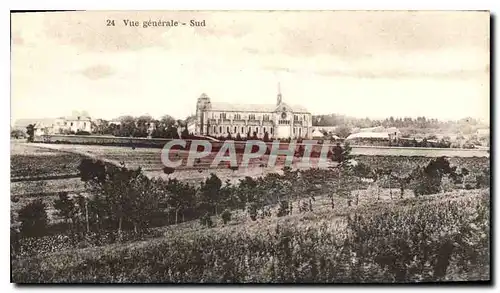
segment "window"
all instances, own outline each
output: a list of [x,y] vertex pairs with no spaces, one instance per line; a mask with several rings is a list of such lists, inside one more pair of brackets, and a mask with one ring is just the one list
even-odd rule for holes
[[226,113],[220,113],[220,119],[226,119]]
[[216,126],[213,126],[213,132],[216,133]]
[[241,128],[241,133],[244,133],[244,127]]
[[270,134],[273,134],[273,128],[270,129]]
[[234,129],[234,133],[238,132],[237,131],[237,127],[235,125]]
[[[235,120],[241,120],[241,115],[239,114],[235,114],[234,117]],[[235,131],[236,133],[236,130]]]
[[266,128],[264,126],[263,131],[263,133],[266,133]]
[[222,126],[220,126],[219,129],[219,133],[222,133]]
[[231,132],[230,131],[229,125],[227,128],[227,133]]
[[270,121],[270,118],[268,114],[264,114],[263,117],[263,121]]
[[70,126],[73,126],[73,122],[72,121]]
[[249,114],[249,120],[255,120],[255,114]]
[[83,125],[84,129],[86,126],[86,122],[84,122]]

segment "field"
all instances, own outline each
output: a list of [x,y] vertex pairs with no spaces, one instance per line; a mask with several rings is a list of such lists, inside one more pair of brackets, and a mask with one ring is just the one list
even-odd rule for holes
[[41,148],[24,143],[18,142],[11,142],[11,180],[15,181],[30,180],[38,177],[42,178],[67,177],[77,177],[77,172],[76,168],[80,162],[82,156],[77,154],[60,152],[46,148]]
[[[147,175],[152,177],[175,178],[193,183],[200,182],[208,177],[211,173],[215,173],[224,180],[228,179],[233,183],[247,176],[255,177],[279,171],[284,163],[284,156],[279,156],[276,161],[276,167],[267,167],[265,163],[269,160],[269,156],[265,155],[260,159],[252,159],[248,167],[235,170],[229,170],[223,162],[215,168],[210,166],[216,154],[215,152],[195,163],[194,167],[181,166],[171,175],[164,174],[163,170],[164,166],[161,161],[161,149],[155,148],[138,148],[111,146],[54,144],[33,144],[37,147],[46,149],[53,152],[71,152],[76,156],[89,156],[105,160],[116,165],[122,164],[128,168],[141,168]],[[426,150],[420,149],[416,151],[410,148],[358,148],[354,147],[352,153],[356,159],[375,165],[386,165],[395,168],[406,168],[407,166],[398,163],[412,157],[411,162],[423,165],[433,157],[440,155],[441,150],[430,149]],[[476,169],[489,162],[489,155],[477,154],[470,150],[453,150],[451,154],[457,155],[450,157],[450,161],[455,165]],[[186,160],[188,152],[178,150],[170,153],[171,160]],[[312,167],[317,166],[317,159],[311,157]],[[294,158],[293,165],[300,161],[300,158]],[[237,161],[241,163],[241,155],[237,154]],[[408,151],[409,157],[403,154]]]
[[[176,178],[197,186],[214,172],[224,183],[220,191],[221,200],[231,202],[222,195],[237,199],[242,191],[257,196],[264,192],[269,199],[292,194],[289,214],[281,215],[281,203],[268,203],[262,208],[269,214],[259,213],[256,219],[249,218],[249,210],[237,204],[231,211],[231,219],[225,224],[217,210],[210,218],[214,225],[208,226],[192,217],[177,224],[177,211],[174,224],[170,213],[168,224],[152,226],[140,233],[130,231],[117,238],[115,231],[99,233],[92,232],[72,234],[64,230],[44,236],[23,238],[20,250],[12,262],[12,281],[21,283],[42,282],[333,282],[408,282],[489,280],[489,229],[490,189],[475,184],[475,175],[483,173],[490,163],[488,157],[451,157],[450,165],[469,169],[472,187],[467,189],[461,184],[455,184],[452,191],[417,197],[409,187],[401,195],[397,185],[391,187],[370,181],[354,183],[350,196],[343,195],[320,170],[305,170],[301,177],[289,177],[279,168],[264,168],[256,161],[251,168],[231,170],[224,166],[210,170],[205,159],[197,168],[179,169],[169,175],[163,173],[158,149],[76,145],[23,144],[13,143],[12,154],[17,160],[11,166],[11,173],[21,174],[29,165],[32,171],[11,179],[11,209],[14,213],[31,201],[41,199],[46,204],[50,225],[63,223],[64,219],[56,215],[53,204],[61,190],[76,194],[86,191],[76,168],[83,157],[96,158],[112,164],[132,168],[141,167],[148,177]],[[355,155],[355,160],[372,168],[389,169],[396,173],[427,165],[431,158],[422,156],[377,156]],[[248,190],[233,184],[245,177],[267,177]],[[155,193],[150,185],[146,191]],[[65,178],[69,174],[74,178]]]

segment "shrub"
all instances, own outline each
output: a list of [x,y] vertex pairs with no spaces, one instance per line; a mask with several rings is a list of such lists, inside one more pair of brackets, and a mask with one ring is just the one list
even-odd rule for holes
[[226,211],[225,209],[221,215],[221,219],[222,218],[224,224],[226,224],[231,221],[231,213],[227,208]]
[[248,209],[248,213],[252,221],[256,221],[257,217],[257,204],[254,202],[253,202],[249,204]]
[[202,225],[207,227],[211,227],[213,226],[213,222],[209,214],[207,213],[205,213],[200,219],[201,226]]
[[45,203],[43,203],[42,199],[36,199],[22,208],[20,210],[18,214],[19,221],[21,222],[21,233],[25,236],[31,237],[34,236],[41,236],[45,234],[47,228],[48,220]]

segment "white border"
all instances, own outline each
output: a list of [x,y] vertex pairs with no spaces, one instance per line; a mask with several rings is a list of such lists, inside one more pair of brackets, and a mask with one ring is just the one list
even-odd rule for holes
[[[332,3],[331,1],[309,0],[304,1],[282,0],[251,0],[247,1],[201,0],[153,1],[149,0],[129,1],[125,0],[119,1],[85,0],[71,1],[61,0],[34,1],[1,1],[0,5],[4,8],[19,10],[152,10],[248,10],[489,10],[497,16],[496,23],[498,27],[498,16],[500,12],[500,1],[494,0],[461,0],[447,1],[425,0],[403,1],[380,0],[376,1],[364,0],[350,0]],[[2,67],[2,105],[0,109],[3,122],[0,126],[1,131],[0,135],[6,139],[0,143],[2,157],[5,158],[1,167],[0,181],[3,197],[2,230],[1,234],[3,239],[1,247],[2,263],[1,275],[2,279],[1,288],[8,291],[19,289],[10,283],[10,262],[8,238],[8,228],[10,208],[10,183],[9,179],[10,167],[9,159],[10,145],[7,139],[10,125],[10,65],[10,32],[10,16],[6,9],[2,9],[0,27],[0,34],[2,59],[6,61]],[[390,289],[399,290],[413,290],[418,288],[430,291],[455,290],[477,290],[473,288],[427,287],[422,288],[398,287],[391,288],[387,287],[370,288],[382,291]],[[258,290],[303,290],[307,288],[296,288],[263,288],[259,287]],[[70,289],[67,287],[38,287],[27,289],[44,290]],[[80,287],[80,289],[97,292],[102,290],[106,287]],[[498,220],[494,224],[496,238],[498,244]],[[495,268],[493,279],[498,281],[498,267]],[[495,250],[495,264],[498,264],[499,251]],[[496,128],[500,118],[492,117]],[[128,287],[135,291],[143,291],[141,287]],[[498,199],[496,199],[494,212],[498,213]],[[346,290],[343,288],[322,288],[329,290]],[[497,142],[495,141],[495,154],[499,152]],[[498,40],[498,31],[495,31],[495,39]],[[497,107],[495,104],[496,114],[500,115]],[[201,288],[207,290],[220,288]],[[122,288],[114,288],[111,290],[122,290]],[[229,287],[230,291],[238,287]],[[496,174],[494,180],[500,175]],[[161,290],[168,289],[157,287]],[[496,77],[493,83],[498,81]]]

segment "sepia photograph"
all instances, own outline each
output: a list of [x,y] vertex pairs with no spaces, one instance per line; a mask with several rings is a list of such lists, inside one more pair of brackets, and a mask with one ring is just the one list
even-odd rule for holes
[[243,11],[204,11],[146,10],[142,11],[51,11],[11,12],[10,17],[10,249],[11,283],[22,284],[62,283],[241,284],[491,284],[490,129],[490,13],[486,11],[345,11],[337,10]]

